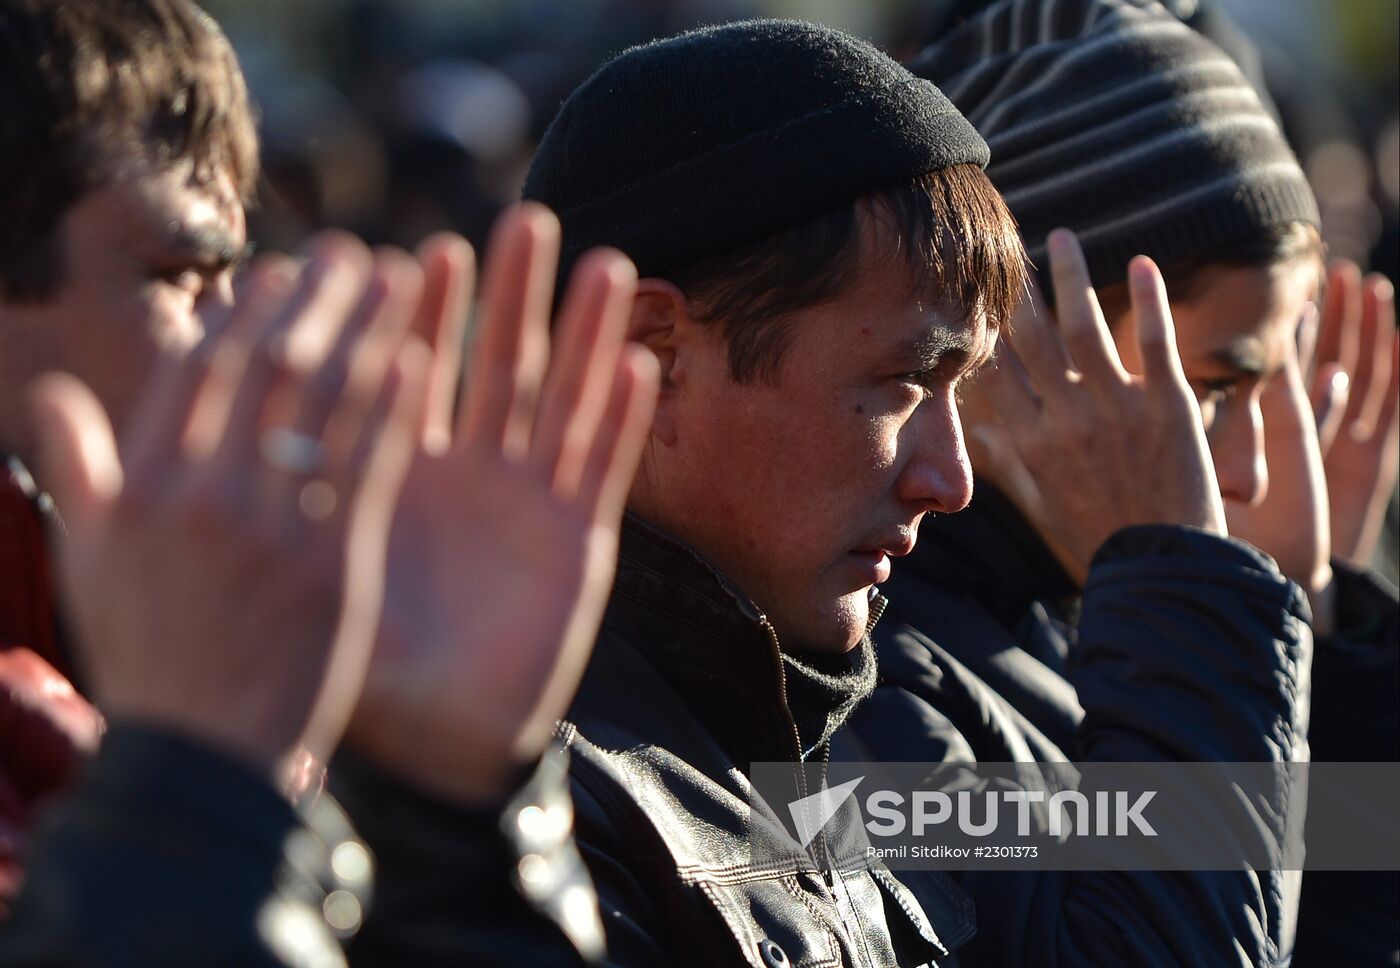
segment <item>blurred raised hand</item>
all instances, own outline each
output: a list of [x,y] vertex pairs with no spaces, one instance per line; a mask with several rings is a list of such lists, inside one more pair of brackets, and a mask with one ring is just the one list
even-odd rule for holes
[[46,374],[30,393],[41,442],[40,471],[67,525],[58,552],[61,588],[75,623],[80,664],[97,702],[109,718],[162,726],[241,756],[280,783],[303,743],[325,756],[338,739],[358,698],[379,616],[389,526],[420,431],[430,351],[409,334],[423,284],[418,265],[404,254],[372,254],[357,241],[337,233],[319,239],[305,268],[271,257],[254,265],[228,318],[212,328],[218,334],[183,361],[168,363],[147,389],[120,447],[100,402],[86,386],[67,374]]
[[1330,505],[1332,552],[1360,567],[1369,566],[1379,540],[1386,507],[1400,473],[1400,342],[1397,338],[1393,284],[1377,273],[1364,276],[1354,263],[1340,259],[1330,268],[1320,331],[1315,339],[1303,338],[1300,348],[1301,366],[1308,379],[1318,428]]
[[370,676],[347,739],[358,751],[428,788],[460,801],[486,801],[503,794],[544,749],[556,719],[565,713],[590,652],[611,585],[624,504],[650,425],[659,380],[657,364],[646,351],[623,341],[637,277],[631,263],[616,251],[600,250],[584,256],[573,275],[551,344],[550,320],[560,232],[556,217],[539,205],[525,204],[506,212],[494,230],[486,262],[478,328],[459,400],[454,394],[462,326],[471,297],[472,254],[463,241],[439,236],[420,251],[427,282],[417,325],[436,352],[421,443],[392,532],[385,609]]

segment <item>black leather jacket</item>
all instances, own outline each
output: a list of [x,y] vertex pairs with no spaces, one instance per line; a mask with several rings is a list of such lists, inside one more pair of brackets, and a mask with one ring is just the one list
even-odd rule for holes
[[[892,603],[877,635],[882,684],[852,722],[854,729],[878,759],[965,762],[1087,761],[1283,762],[1304,757],[1312,645],[1305,600],[1267,556],[1243,543],[1177,527],[1133,527],[1112,536],[1097,555],[1081,594],[1009,500],[979,481],[972,507],[957,515],[925,522],[914,554],[898,562],[886,587]],[[1300,877],[1290,872],[966,872],[959,880],[978,902],[978,937],[960,953],[963,965],[1280,965],[1291,955]],[[1268,803],[1276,816],[1302,808],[1298,802]]]
[[825,874],[807,853],[795,848],[786,864],[750,865],[749,808],[774,814],[784,805],[763,803],[748,784],[749,763],[825,756],[832,735],[874,682],[868,643],[824,674],[782,653],[774,629],[753,603],[690,548],[633,517],[624,526],[617,580],[595,654],[561,735],[570,748],[577,838],[597,889],[608,942],[608,962],[617,964],[774,965],[919,965],[938,959],[973,931],[970,902],[949,878],[939,874],[905,886],[882,868]]

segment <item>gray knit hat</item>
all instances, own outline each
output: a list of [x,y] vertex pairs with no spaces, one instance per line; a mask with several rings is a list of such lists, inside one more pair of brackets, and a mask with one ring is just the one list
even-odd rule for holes
[[1032,259],[1044,270],[1046,233],[1063,225],[1080,237],[1095,286],[1124,281],[1127,262],[1141,252],[1167,267],[1218,248],[1243,242],[1294,221],[1319,225],[1318,209],[1303,172],[1277,125],[1237,66],[1221,51],[1152,0],[1001,0],[965,21],[921,53],[909,67],[938,85],[986,138],[993,158],[986,171],[1017,219]]

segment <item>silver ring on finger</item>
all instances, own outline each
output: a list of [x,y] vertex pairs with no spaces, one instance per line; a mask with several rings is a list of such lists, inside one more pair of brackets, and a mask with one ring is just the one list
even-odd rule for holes
[[259,450],[262,460],[271,468],[294,476],[305,477],[313,475],[322,468],[324,461],[324,448],[319,440],[306,434],[284,428],[271,428],[263,433],[259,440]]

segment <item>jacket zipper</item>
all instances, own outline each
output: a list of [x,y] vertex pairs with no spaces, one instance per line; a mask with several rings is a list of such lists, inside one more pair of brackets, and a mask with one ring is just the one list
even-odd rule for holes
[[[802,751],[801,736],[789,704],[785,669],[783,663],[781,646],[775,629],[765,614],[760,613],[759,622],[768,637],[777,671],[780,703],[792,738],[799,799],[805,798],[808,794]],[[814,858],[822,869],[822,879],[835,904],[835,877],[824,830],[818,832],[811,846],[817,850]],[[865,632],[868,636],[885,611],[889,601],[883,596],[877,595],[872,601]],[[821,744],[819,783],[824,785],[827,769],[830,759],[830,741]]]
[[[789,705],[785,672],[780,643],[775,629],[765,615],[760,615],[760,623],[766,632],[773,650],[773,656],[778,673],[779,696],[784,716],[789,727],[793,744],[795,777],[800,799],[805,799],[808,794],[800,733]],[[824,831],[819,831],[811,846],[815,847],[818,854],[817,861],[821,864],[820,857],[827,856]],[[829,743],[823,743],[821,749],[821,768],[823,779],[830,754]],[[834,880],[828,864],[823,865],[822,875],[828,889],[834,893]]]
[[781,647],[776,631],[766,615],[760,614],[759,621],[769,640],[772,650],[772,656],[777,672],[779,696],[782,712],[788,726],[793,744],[794,762],[797,766],[797,783],[801,799],[807,797],[807,788],[805,774],[801,767],[803,761],[801,739],[797,725],[790,709],[785,670],[783,663]]
[[872,600],[867,622],[866,631],[867,636],[873,632],[873,629],[884,613],[888,605],[888,599],[881,595],[877,594]]

